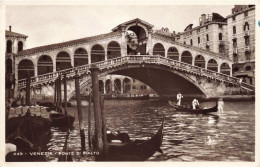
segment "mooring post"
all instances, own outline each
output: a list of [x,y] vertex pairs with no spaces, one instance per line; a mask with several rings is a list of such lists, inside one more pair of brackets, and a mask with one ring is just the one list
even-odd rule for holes
[[94,111],[95,123],[95,140],[96,148],[101,151],[103,150],[102,132],[102,122],[100,107],[100,102],[99,83],[98,76],[99,72],[99,68],[96,66],[94,65],[90,68],[92,80],[93,94]]
[[81,104],[81,96],[80,91],[79,78],[80,76],[78,75],[78,71],[76,71],[75,80],[76,95],[77,101],[78,116],[79,122],[80,133],[81,139],[81,150],[82,152],[86,150],[85,147],[85,135],[84,131],[83,116]]
[[107,141],[107,136],[106,123],[104,109],[104,96],[101,95],[100,98],[101,112],[102,120],[102,124],[103,136],[103,140],[104,148],[106,151]]
[[59,103],[59,112],[62,113],[62,83],[61,76],[62,78],[61,74],[62,75],[60,72],[59,79],[59,98],[60,96]]
[[64,87],[64,110],[66,116],[67,114],[67,84],[66,73],[64,73],[64,77],[63,81]]
[[91,101],[92,97],[92,94],[90,89],[89,91],[89,99],[88,114],[88,140],[89,148],[93,147],[92,146],[91,137],[91,103],[92,99]]
[[[58,112],[60,112],[60,108],[58,107],[60,107],[59,102],[60,104],[60,95],[59,91],[60,93],[60,88],[59,83],[60,85],[59,81],[59,77],[58,75],[57,82],[57,97],[56,110]],[[59,73],[58,74],[59,76]]]
[[56,105],[57,101],[56,103],[57,97],[57,81],[55,78],[54,87],[54,102],[53,102],[56,110],[57,107],[57,103]]
[[29,72],[27,73],[26,84],[26,105],[29,106],[30,106],[30,86],[31,78],[29,74]]

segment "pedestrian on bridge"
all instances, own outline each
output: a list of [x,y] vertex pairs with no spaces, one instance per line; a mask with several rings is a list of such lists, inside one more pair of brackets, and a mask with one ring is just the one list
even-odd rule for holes
[[179,92],[177,95],[177,105],[181,106],[179,105],[181,105],[181,100],[183,97],[183,95]]

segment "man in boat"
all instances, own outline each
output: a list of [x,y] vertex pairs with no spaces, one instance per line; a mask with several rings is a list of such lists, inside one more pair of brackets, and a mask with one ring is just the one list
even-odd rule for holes
[[199,107],[199,103],[197,99],[195,99],[192,101],[192,105],[193,109],[198,109]]
[[180,106],[181,104],[181,100],[183,97],[183,95],[179,92],[177,95],[177,105]]
[[218,111],[219,113],[223,113],[223,110],[224,102],[222,98],[221,97],[218,101]]

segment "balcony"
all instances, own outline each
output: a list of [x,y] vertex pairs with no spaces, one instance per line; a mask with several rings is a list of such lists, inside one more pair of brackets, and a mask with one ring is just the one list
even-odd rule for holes
[[245,31],[244,32],[244,36],[249,36],[250,34],[249,30]]

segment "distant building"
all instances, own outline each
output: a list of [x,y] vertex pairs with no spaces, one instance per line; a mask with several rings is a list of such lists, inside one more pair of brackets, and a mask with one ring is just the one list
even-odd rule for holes
[[228,30],[229,52],[229,56],[232,61],[233,59],[233,76],[237,77],[242,78],[244,82],[255,85],[255,79],[254,75],[255,69],[255,5],[236,5],[232,10],[232,15],[227,16]]
[[184,32],[179,33],[175,36],[175,40],[182,43],[187,45],[191,45],[197,47],[210,51],[223,54],[223,55],[227,55],[228,51],[227,34],[227,23],[226,18],[223,17],[217,13],[207,14],[202,14],[199,20],[200,25],[196,27],[192,28],[193,24],[188,25],[185,29]]

